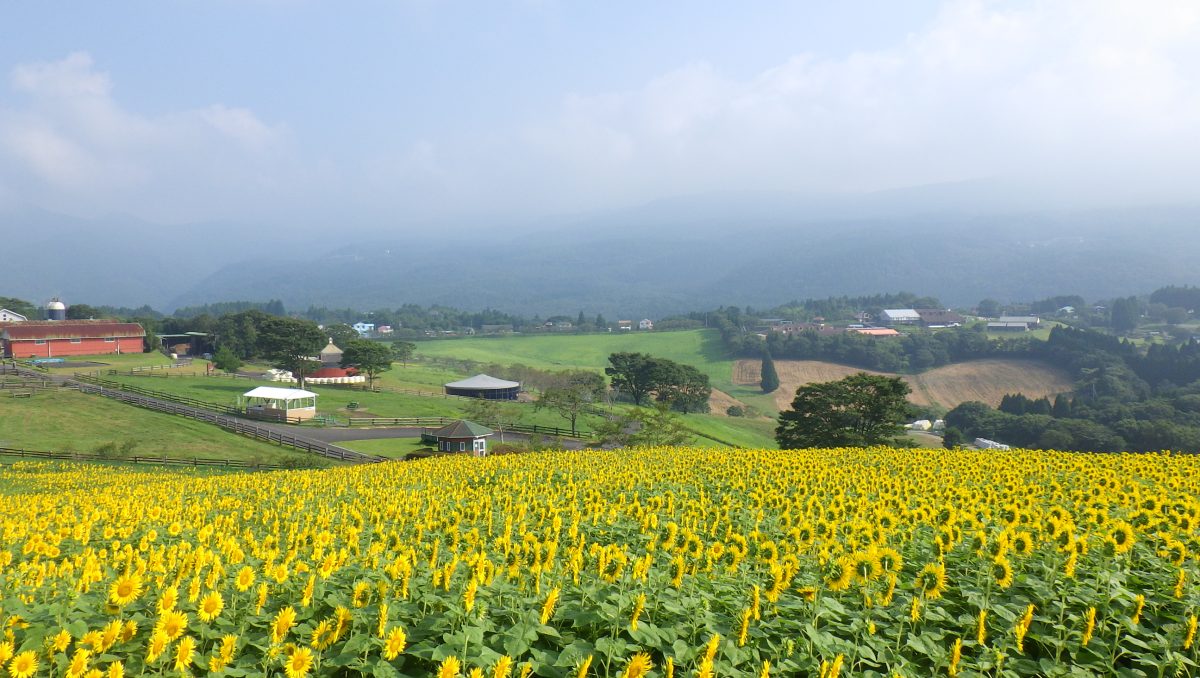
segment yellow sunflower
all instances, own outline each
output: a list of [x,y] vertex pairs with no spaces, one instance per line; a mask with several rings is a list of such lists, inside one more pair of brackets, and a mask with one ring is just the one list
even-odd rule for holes
[[109,600],[115,605],[123,607],[135,601],[142,594],[142,582],[140,577],[135,574],[119,576],[116,581],[111,585]]
[[935,564],[931,563],[925,566],[918,575],[914,585],[916,589],[923,597],[931,599],[938,599],[946,589],[947,583],[944,564],[939,563]]
[[301,647],[294,651],[285,661],[284,666],[286,674],[288,678],[304,678],[310,674],[314,661],[311,649]]
[[216,591],[211,591],[202,598],[199,605],[198,615],[204,622],[211,622],[219,616],[224,606],[224,602],[220,593]]
[[32,651],[26,651],[15,656],[11,661],[9,665],[9,672],[13,678],[32,678],[36,673],[38,666],[38,660],[36,654]]

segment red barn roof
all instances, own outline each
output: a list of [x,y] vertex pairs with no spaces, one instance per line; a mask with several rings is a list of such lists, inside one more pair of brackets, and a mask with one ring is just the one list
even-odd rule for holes
[[356,376],[359,372],[354,368],[323,367],[308,375],[309,378],[338,378]]
[[58,321],[14,323],[0,326],[0,334],[7,339],[15,341],[26,340],[79,339],[145,337],[145,331],[140,324],[101,320],[90,320],[88,321]]

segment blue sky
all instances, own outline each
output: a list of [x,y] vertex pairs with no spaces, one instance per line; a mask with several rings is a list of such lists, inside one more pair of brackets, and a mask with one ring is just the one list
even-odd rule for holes
[[430,219],[470,222],[492,215],[531,217],[615,208],[665,197],[726,190],[853,192],[1001,176],[1061,185],[1063,191],[1127,191],[1131,200],[1186,200],[1200,154],[1200,17],[1194,2],[1164,2],[1148,13],[1140,3],[1103,1],[751,3],[649,2],[325,2],[298,0],[252,0],[243,2],[6,3],[0,10],[0,204],[31,204],[71,214],[128,214],[157,222],[215,219],[269,222],[345,220],[370,226]]

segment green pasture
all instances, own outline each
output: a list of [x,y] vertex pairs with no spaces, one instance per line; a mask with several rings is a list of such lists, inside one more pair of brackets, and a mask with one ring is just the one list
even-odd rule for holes
[[[84,395],[72,389],[39,391],[31,398],[14,399],[0,396],[0,447],[45,451],[93,453],[110,444],[115,447],[114,458],[123,454],[180,458],[209,458],[275,464],[297,463],[308,466],[327,465],[322,458],[231,433],[212,425],[173,415],[155,412],[98,396]],[[132,447],[126,453],[121,450],[128,445]]]

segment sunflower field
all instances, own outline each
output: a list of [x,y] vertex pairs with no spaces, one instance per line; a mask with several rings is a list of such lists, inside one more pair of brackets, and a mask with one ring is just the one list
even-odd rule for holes
[[524,678],[531,676],[820,676],[1200,676],[1196,644],[1200,542],[1200,462],[1188,455],[1093,455],[1030,451],[853,450],[744,451],[656,448],[637,450],[539,453],[479,459],[465,456],[314,471],[225,475],[21,462],[0,470],[0,677],[261,676],[353,675]]

